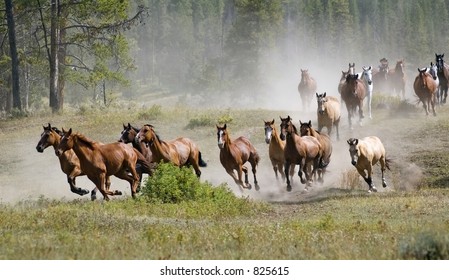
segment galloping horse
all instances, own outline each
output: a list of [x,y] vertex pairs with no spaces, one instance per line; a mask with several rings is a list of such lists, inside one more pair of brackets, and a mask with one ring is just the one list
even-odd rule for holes
[[[286,118],[280,118],[281,122],[280,126],[281,130],[281,139],[286,141],[284,152],[285,161],[284,168],[284,172],[287,173],[291,164],[299,166],[298,176],[299,176],[302,184],[306,184],[305,191],[311,184],[312,180],[312,176],[316,174],[322,155],[322,150],[320,142],[315,137],[309,136],[299,136],[296,129],[291,120],[290,115]],[[287,191],[291,191],[292,187],[288,176],[286,177],[287,183]],[[305,178],[303,178],[303,173],[305,173]]]
[[436,104],[442,104],[443,98],[442,96],[439,96],[439,85],[438,70],[437,65],[432,62],[431,61],[430,66],[427,71],[432,77],[436,85],[436,90],[435,94],[436,100]]
[[336,129],[336,136],[339,141],[339,124],[341,116],[340,107],[340,101],[336,97],[330,96],[326,96],[326,91],[322,94],[316,93],[318,109],[317,107],[318,132],[322,131],[323,127],[326,127],[328,135],[331,136],[332,128],[335,127]]
[[443,59],[444,57],[444,53],[442,54],[436,54],[435,52],[435,62],[437,66],[438,70],[439,86],[437,95],[444,105],[445,102],[446,104],[447,94],[448,96],[449,82],[449,68]]
[[436,84],[431,75],[427,72],[427,68],[421,69],[418,68],[419,73],[415,79],[413,86],[415,93],[423,104],[425,111],[428,116],[430,109],[430,104],[432,107],[433,115],[436,116],[435,107],[435,95],[437,88]]
[[372,103],[373,83],[372,66],[367,67],[363,66],[362,68],[363,70],[359,75],[359,76],[364,83],[367,91],[368,105],[368,110],[369,118],[372,119],[372,107],[371,103]]
[[298,91],[300,94],[302,102],[303,108],[303,110],[307,110],[307,109],[311,102],[313,94],[316,92],[317,86],[315,79],[311,77],[307,69],[305,70],[301,69],[301,80],[298,86]]
[[175,165],[180,167],[183,166],[192,166],[198,178],[201,174],[199,167],[205,167],[208,165],[202,160],[202,156],[197,146],[191,139],[182,137],[169,141],[162,141],[156,133],[152,125],[147,124],[143,126],[137,134],[135,139],[139,142],[149,143],[148,144],[152,153],[153,162],[158,163],[161,161],[166,162],[170,162]]
[[349,151],[351,159],[351,163],[355,166],[358,172],[363,178],[369,187],[369,192],[378,192],[372,180],[373,166],[378,162],[380,163],[382,175],[382,184],[384,188],[388,186],[387,185],[384,175],[386,168],[390,169],[389,165],[390,161],[386,156],[386,154],[384,146],[379,138],[375,136],[370,136],[362,139],[350,138],[347,142],[349,145]]
[[350,128],[352,129],[352,118],[354,115],[358,106],[359,116],[359,122],[361,126],[363,117],[364,119],[363,110],[363,103],[366,93],[366,89],[363,81],[358,78],[358,74],[352,75],[348,74],[345,82],[342,86],[341,91],[341,97],[345,104],[347,109],[348,115],[348,120]]
[[[245,189],[251,189],[252,187],[248,179],[248,169],[244,165],[247,161],[251,164],[255,188],[258,192],[259,188],[256,176],[256,169],[260,159],[260,157],[257,151],[250,141],[245,136],[241,136],[231,142],[231,139],[225,123],[222,127],[216,125],[217,131],[217,143],[220,150],[220,162],[227,172],[234,180],[241,190]],[[242,179],[242,173],[245,173],[245,183]],[[234,170],[238,171],[236,177]]]
[[[281,175],[283,181],[286,175],[283,168],[285,160],[284,157],[284,152],[285,142],[281,140],[275,125],[274,126],[275,121],[274,119],[271,121],[264,121],[264,127],[265,141],[269,146],[269,156],[275,175],[276,179],[278,179],[278,171]],[[294,172],[294,165],[290,170],[290,176],[292,179]]]
[[304,123],[300,121],[300,136],[311,136],[317,138],[321,146],[321,152],[322,156],[320,159],[318,166],[318,180],[323,181],[323,177],[325,172],[326,172],[326,168],[329,164],[331,159],[332,151],[332,144],[329,135],[320,133],[313,128],[310,119],[309,122],[304,122]]
[[346,80],[346,78],[349,73],[349,71],[341,71],[342,73],[338,86],[338,91],[340,94],[341,96],[341,89]]
[[[72,192],[82,196],[89,193],[89,191],[76,186],[75,178],[79,176],[83,176],[86,174],[81,170],[80,163],[78,158],[73,150],[66,150],[62,155],[58,157],[60,164],[61,169],[67,176],[67,180],[70,186],[70,189]],[[51,127],[50,122],[47,127],[43,126],[44,130],[38,143],[36,147],[36,150],[41,153],[49,146],[53,146],[55,152],[61,141],[63,134],[60,130],[55,127]],[[95,190],[92,191],[93,201],[95,194]],[[110,184],[109,177],[108,179],[108,184]]]
[[62,130],[64,134],[56,151],[56,156],[62,156],[65,151],[72,149],[80,160],[81,169],[100,191],[103,195],[105,200],[109,200],[109,195],[119,195],[123,194],[119,190],[111,191],[106,183],[108,177],[113,175],[130,183],[132,197],[135,198],[139,181],[139,176],[136,171],[136,166],[139,156],[145,161],[144,157],[133,148],[123,143],[118,142],[107,144],[101,144],[91,140],[79,133],[73,133],[71,128],[67,131]]
[[152,153],[147,144],[135,141],[136,136],[140,129],[133,126],[132,126],[129,122],[127,126],[123,124],[123,129],[121,133],[121,135],[118,141],[118,142],[122,142],[126,144],[131,143],[134,148],[135,148],[144,155],[148,162],[153,162],[152,155]]
[[404,68],[404,59],[400,60],[398,60],[394,69],[390,70],[388,74],[389,87],[392,92],[396,92],[399,98],[402,92],[402,99],[405,99],[405,90],[406,78]]
[[373,84],[375,85],[372,89],[377,91],[375,92],[384,92],[389,89],[388,88],[388,78],[389,68],[388,63],[384,63],[379,66],[379,69],[375,72],[373,72]]

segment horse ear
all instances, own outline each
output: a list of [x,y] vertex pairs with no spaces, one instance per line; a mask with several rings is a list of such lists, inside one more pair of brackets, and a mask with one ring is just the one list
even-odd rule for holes
[[225,130],[227,128],[227,124],[225,123],[223,127]]
[[323,95],[323,97],[326,97],[326,92],[324,92]]
[[312,120],[309,120],[308,125],[310,128],[312,126],[311,121]]
[[347,141],[348,145],[351,145],[352,141],[351,140],[353,139],[348,139]]
[[354,141],[354,145],[358,145],[358,139],[355,139]]
[[128,123],[128,128],[131,129],[131,125],[132,124]]
[[272,119],[271,124],[274,124],[275,123],[275,119],[273,117],[273,121]]
[[316,91],[316,97],[319,97],[319,95]]

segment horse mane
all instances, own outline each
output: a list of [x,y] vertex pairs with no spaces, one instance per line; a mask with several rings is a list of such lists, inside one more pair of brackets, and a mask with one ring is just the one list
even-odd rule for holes
[[73,135],[77,137],[78,140],[87,146],[91,149],[94,149],[98,142],[95,141],[90,139],[84,135],[78,132],[73,134]]
[[52,127],[51,129],[56,132],[56,133],[62,137],[63,135],[64,137],[64,133],[56,127]]
[[[152,129],[154,134],[155,134],[156,137],[159,142],[164,142],[155,131],[154,128],[154,126],[150,124],[146,124],[143,126],[148,126]],[[140,131],[140,130],[141,129],[137,130]]]

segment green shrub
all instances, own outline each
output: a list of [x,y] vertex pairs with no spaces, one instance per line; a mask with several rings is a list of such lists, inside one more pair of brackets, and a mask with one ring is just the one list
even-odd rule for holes
[[162,106],[160,105],[152,105],[149,109],[145,110],[144,110],[138,114],[138,118],[148,120],[154,120],[161,116],[162,112]]
[[190,119],[189,122],[186,127],[188,129],[193,129],[197,127],[204,127],[214,125],[215,123],[214,119],[209,116],[205,115],[201,115],[203,116],[198,116],[200,117]]
[[222,201],[232,201],[236,199],[233,193],[227,188],[223,186],[219,187],[213,187],[209,182],[200,182],[190,167],[184,167],[180,168],[168,163],[160,163],[151,177],[148,177],[142,189],[143,196],[150,202],[165,203],[178,203],[188,201],[205,201],[209,200]]

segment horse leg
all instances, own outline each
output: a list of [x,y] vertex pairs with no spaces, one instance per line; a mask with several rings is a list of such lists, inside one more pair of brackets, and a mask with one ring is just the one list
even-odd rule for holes
[[359,102],[358,108],[359,106],[359,125],[362,126],[362,119],[364,118],[363,109],[363,102],[361,99]]
[[246,166],[242,166],[242,170],[245,176],[245,183],[247,187],[245,188],[251,189],[252,187],[250,183],[249,184],[248,174],[248,170]]
[[106,177],[105,173],[101,173],[97,176],[99,177],[91,178],[93,177],[89,177],[90,180],[94,182],[97,188],[103,196],[105,201],[109,201],[110,200],[108,196],[108,195],[110,191],[106,190],[105,184],[106,178]]
[[252,171],[254,179],[255,190],[258,191],[259,191],[260,188],[257,181],[256,174],[256,166],[257,166],[255,161],[251,161],[250,163],[252,168]]
[[368,104],[369,118],[372,119],[372,92],[368,92]]
[[240,166],[237,170],[237,177],[233,169],[226,169],[226,172],[234,179],[235,183],[239,186],[241,191],[243,192],[244,188],[246,188],[242,180],[242,169]]
[[73,171],[69,174],[71,175],[67,175],[67,180],[70,186],[70,190],[74,193],[78,194],[78,195],[82,196],[89,193],[90,192],[86,189],[83,189],[79,187],[76,187],[76,180],[75,182],[76,176],[74,171]]
[[382,185],[385,189],[387,186],[387,185],[384,175],[384,173],[386,169],[386,161],[385,157],[383,157],[380,159],[381,171],[382,181]]
[[302,184],[306,184],[307,183],[306,178],[303,178],[303,172],[307,172],[306,169],[307,168],[305,162],[305,158],[303,158],[300,160],[299,167],[298,175],[300,178],[300,180]]
[[436,116],[435,105],[435,100],[433,94],[432,97],[430,101],[430,103],[432,108],[433,116]]
[[[290,168],[291,163],[289,161],[285,161],[284,166],[284,172],[285,174],[289,174]],[[291,185],[290,180],[290,176],[286,176],[287,188],[286,188],[288,192],[290,192],[292,188]]]
[[352,109],[347,105],[346,104],[348,115],[348,121],[350,130],[352,130],[353,129],[352,124]]

